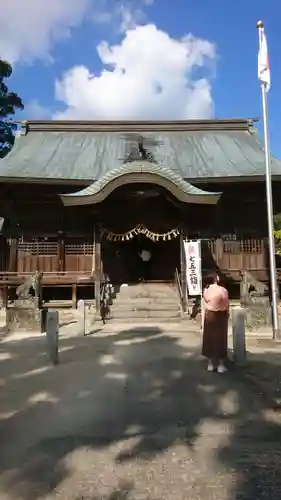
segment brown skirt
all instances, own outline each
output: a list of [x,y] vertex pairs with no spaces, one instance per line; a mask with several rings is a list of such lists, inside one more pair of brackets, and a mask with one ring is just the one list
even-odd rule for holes
[[215,311],[205,310],[203,330],[203,336],[202,355],[210,359],[216,360],[223,359],[227,358],[227,346],[228,324],[228,311]]

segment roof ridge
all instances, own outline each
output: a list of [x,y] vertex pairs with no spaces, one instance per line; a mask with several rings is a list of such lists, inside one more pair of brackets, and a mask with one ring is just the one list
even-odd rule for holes
[[187,120],[151,120],[149,121],[123,120],[114,121],[104,120],[31,120],[26,122],[26,133],[33,132],[115,132],[150,132],[173,131],[192,131],[215,130],[248,130],[252,127],[254,122],[258,121],[258,118],[225,118],[223,119]]

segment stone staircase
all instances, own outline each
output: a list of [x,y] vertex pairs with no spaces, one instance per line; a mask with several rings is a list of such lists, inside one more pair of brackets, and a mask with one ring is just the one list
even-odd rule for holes
[[110,308],[110,319],[115,320],[134,322],[146,321],[155,322],[176,322],[181,320],[181,315],[179,299],[175,285],[169,284],[140,283],[121,287],[117,293]]

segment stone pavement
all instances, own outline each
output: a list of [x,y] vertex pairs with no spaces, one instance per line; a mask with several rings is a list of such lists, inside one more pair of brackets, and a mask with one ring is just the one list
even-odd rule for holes
[[[281,341],[274,341],[272,338],[272,332],[268,331],[269,332],[247,333],[246,338],[247,361],[243,369],[244,374],[248,376],[259,388],[267,398],[270,405],[277,411],[281,411]],[[229,347],[232,351],[232,337],[229,335]]]
[[162,500],[166,499],[181,500],[281,500],[281,423],[275,413],[268,409],[267,402],[251,382],[240,371],[233,368],[225,375],[205,372],[205,364],[200,355],[200,337],[199,333],[170,324],[166,326],[128,326],[108,327],[86,337],[78,336],[73,329],[63,329],[60,341],[60,365],[54,368],[48,363],[44,336],[10,336],[0,341],[0,500]]

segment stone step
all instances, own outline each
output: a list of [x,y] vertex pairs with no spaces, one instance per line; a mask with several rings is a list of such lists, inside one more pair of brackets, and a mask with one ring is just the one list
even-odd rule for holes
[[158,311],[156,310],[138,310],[132,311],[123,309],[121,310],[117,309],[113,311],[111,309],[111,313],[112,317],[117,318],[122,318],[126,319],[133,318],[137,318],[141,319],[146,318],[155,319],[162,318],[162,319],[175,318],[173,319],[180,317],[181,315],[179,310],[171,310],[173,311],[167,310]]
[[177,290],[173,287],[166,286],[160,287],[148,287],[144,285],[144,286],[140,285],[134,286],[127,285],[129,286],[125,286],[121,287],[118,291],[116,288],[116,291],[120,294],[124,294],[141,295],[145,294],[146,295],[162,295],[177,294]]
[[124,284],[119,287],[120,289],[124,289],[128,288],[133,289],[142,289],[140,288],[146,289],[161,290],[172,289],[176,289],[176,288],[175,284],[171,283],[161,283],[157,282],[153,283],[143,282],[139,282],[137,283],[130,283]]
[[140,311],[178,311],[179,309],[179,304],[177,303],[161,304],[162,303],[156,304],[155,302],[149,303],[145,303],[141,304],[135,303],[132,304],[131,302],[123,303],[115,302],[110,308],[111,311],[133,311],[131,312]]
[[125,324],[126,326],[129,324],[149,324],[149,327],[152,323],[154,325],[167,324],[165,323],[172,324],[179,326],[181,325],[184,330],[186,329],[186,323],[187,323],[186,319],[182,318],[179,315],[178,317],[164,318],[166,317],[159,318],[145,317],[139,318],[141,317],[130,317],[126,318],[122,317],[114,317],[106,318],[106,324]]
[[179,299],[177,296],[171,295],[166,295],[158,296],[160,295],[155,296],[147,295],[139,296],[135,296],[127,295],[129,296],[122,295],[118,295],[112,300],[115,301],[125,302],[132,301],[136,301],[143,300],[141,301],[168,302],[178,302],[179,304]]
[[152,295],[167,295],[172,294],[176,295],[177,294],[177,290],[172,288],[156,289],[136,288],[132,288],[129,286],[127,287],[121,288],[120,290],[116,290],[117,293],[122,294],[134,294],[134,295],[138,294],[143,295],[141,294]]
[[75,315],[60,315],[59,313],[59,322],[60,326],[67,324],[73,323],[77,321],[77,316]]
[[122,296],[127,297],[172,297],[177,297],[177,293],[173,290],[166,290],[160,291],[154,290],[156,291],[150,290],[130,290],[128,287],[127,289],[121,290],[117,293],[117,296],[122,297]]
[[179,300],[173,299],[174,298],[156,299],[158,300],[152,299],[143,298],[137,299],[122,299],[118,297],[117,299],[113,300],[113,306],[128,307],[160,307],[179,306]]

